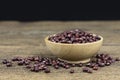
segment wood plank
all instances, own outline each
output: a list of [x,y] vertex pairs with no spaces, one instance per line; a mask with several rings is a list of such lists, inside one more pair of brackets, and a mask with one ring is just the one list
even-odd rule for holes
[[[11,45],[11,44],[16,45],[18,44],[21,45],[24,43],[26,44],[24,45],[29,45],[26,43],[31,43],[31,44],[37,41],[38,42],[39,41],[41,42],[45,37],[51,34],[57,33],[62,31],[65,30],[76,28],[79,28],[89,32],[98,34],[104,37],[104,45],[107,44],[115,44],[120,45],[120,35],[119,37],[120,31],[120,26],[119,28],[120,22],[118,21],[105,22],[103,21],[88,21],[86,22],[30,22],[26,23],[22,22],[0,22],[0,44]],[[13,43],[12,41],[14,40],[15,42]],[[36,41],[34,41],[35,39]],[[35,43],[37,44],[39,43]]]
[[[4,22],[0,22],[0,61],[1,63],[2,59],[7,58],[9,59],[15,56],[24,56],[22,57],[29,56],[35,56],[37,55],[49,57],[54,57],[51,53],[47,48],[44,41],[44,38],[49,35],[52,34],[65,30],[77,28],[83,29],[83,30],[98,34],[103,36],[104,38],[104,43],[99,52],[100,53],[106,53],[111,55],[114,57],[120,57],[120,38],[119,33],[120,35],[120,29],[119,24],[120,26],[120,21],[77,21],[73,22],[69,21],[63,22],[55,21],[49,22],[51,21],[45,22],[44,21],[38,22],[24,22],[10,21],[6,21],[8,22],[2,21]],[[52,73],[48,74],[46,74],[42,72],[37,73],[33,73],[29,71],[23,67],[15,66],[10,68],[6,68],[5,66],[0,63],[0,80],[49,80],[74,80],[120,80],[120,62],[117,62],[111,66],[103,68],[102,68],[98,71],[94,71],[94,73],[93,74],[89,74],[81,72],[81,68],[74,68],[76,72],[74,73],[76,74],[69,74],[69,69],[65,70],[65,69],[54,70],[51,67]]]
[[[47,79],[52,80],[56,79],[59,80],[64,79],[71,80],[75,79],[77,80],[82,79],[97,80],[95,79],[100,80],[108,79],[111,80],[119,80],[120,78],[119,74],[120,64],[118,61],[117,63],[113,64],[114,65],[108,67],[102,68],[98,71],[96,72],[95,70],[93,74],[82,73],[81,70],[81,68],[74,68],[76,72],[75,74],[69,74],[69,70],[71,69],[66,70],[64,69],[55,70],[52,68],[51,67],[52,73],[48,74],[46,74],[42,72],[37,73],[33,73],[22,67],[17,66],[11,67],[13,68],[7,68],[3,66],[5,65],[0,64],[0,80],[4,80],[12,78],[10,79],[15,80],[22,80],[20,79],[25,80],[33,80],[33,79],[37,80],[41,79],[42,80],[49,80]],[[44,56],[52,56],[52,55],[49,51],[44,45],[44,47],[42,46],[0,46],[0,59],[2,60],[3,58],[7,58],[9,59],[15,56],[24,56],[22,57],[29,56],[41,55]],[[120,56],[119,51],[120,50],[120,46],[103,46],[100,51],[101,54],[101,52],[106,53],[111,55],[115,57],[116,57]]]

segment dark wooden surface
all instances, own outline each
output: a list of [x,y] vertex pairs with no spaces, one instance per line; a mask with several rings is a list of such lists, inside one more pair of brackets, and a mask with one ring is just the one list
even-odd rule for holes
[[[115,57],[120,57],[120,21],[89,21],[81,22],[83,21],[65,22],[52,22],[48,21],[44,22],[26,22],[8,21],[4,21],[0,22],[0,62],[3,60],[1,59],[7,58],[9,59],[15,56],[27,56],[36,55],[49,56],[53,56],[50,51],[49,51],[45,45],[44,40],[45,37],[51,34],[57,33],[62,31],[65,30],[73,29],[78,28],[82,29],[86,31],[98,34],[104,37],[104,42],[99,52],[107,53]],[[34,73],[29,71],[23,67],[19,67],[14,65],[14,67],[8,68],[7,68],[3,65],[0,63],[0,80],[120,80],[120,62],[117,62],[111,66],[103,68],[102,68],[98,71],[94,71],[94,73],[92,74],[82,73],[81,68],[74,68],[75,70],[75,74],[69,74],[69,69],[67,70],[63,69],[55,70],[52,69],[52,73],[48,74],[42,73],[44,72]]]

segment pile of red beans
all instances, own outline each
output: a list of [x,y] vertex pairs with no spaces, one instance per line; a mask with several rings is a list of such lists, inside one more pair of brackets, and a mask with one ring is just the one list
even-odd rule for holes
[[83,72],[88,73],[92,73],[94,69],[95,71],[102,67],[110,66],[111,64],[117,62],[115,61],[120,61],[120,58],[112,58],[110,55],[106,54],[98,54],[96,55],[92,58],[90,62],[84,64],[82,63],[75,64],[71,63],[69,63],[62,61],[57,58],[51,58],[38,56],[28,57],[22,58],[24,57],[15,57],[10,60],[5,59],[1,62],[5,65],[7,66],[5,67],[14,67],[14,65],[23,66],[27,69],[28,69],[33,72],[37,72],[44,71],[45,73],[49,73],[51,72],[50,68],[53,67],[55,69],[65,68],[66,69],[70,69],[69,71],[69,73],[75,73],[75,71],[76,70],[72,69],[69,68],[76,67],[81,67],[83,70]]
[[51,42],[62,43],[70,44],[81,43],[89,43],[97,41],[101,39],[100,37],[94,34],[83,31],[79,29],[75,29],[73,30],[66,31],[50,36],[49,36],[48,40],[53,41]]

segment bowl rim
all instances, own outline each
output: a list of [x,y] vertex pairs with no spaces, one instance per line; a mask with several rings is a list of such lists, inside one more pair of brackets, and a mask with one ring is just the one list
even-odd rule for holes
[[62,45],[86,45],[96,43],[102,42],[103,41],[103,37],[99,35],[96,36],[100,37],[100,40],[94,42],[88,43],[76,43],[72,44],[62,43],[51,42],[53,41],[48,40],[49,36],[52,36],[50,35],[46,37],[45,38],[45,42],[48,42],[53,44]]

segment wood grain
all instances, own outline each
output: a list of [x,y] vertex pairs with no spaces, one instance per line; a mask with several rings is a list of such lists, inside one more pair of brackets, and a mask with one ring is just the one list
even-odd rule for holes
[[[115,57],[120,57],[120,21],[75,21],[71,22],[69,21],[63,22],[55,21],[27,22],[7,21],[3,21],[1,22],[0,23],[0,61],[1,63],[2,59],[7,58],[9,59],[15,56],[27,56],[38,55],[45,56],[54,57],[45,45],[44,38],[49,35],[52,34],[66,30],[70,29],[79,28],[89,32],[95,33],[100,35],[104,37],[104,43],[99,52],[102,52],[110,54]],[[92,74],[83,73],[81,72],[81,68],[74,68],[76,72],[75,74],[69,74],[69,69],[67,70],[63,69],[55,70],[52,69],[52,73],[48,74],[46,74],[42,72],[37,73],[33,73],[29,71],[23,67],[15,66],[14,64],[14,67],[9,68],[3,67],[5,66],[0,63],[0,80],[97,80],[120,80],[120,62],[117,62],[111,66],[103,68],[102,68],[98,71],[96,71]]]

